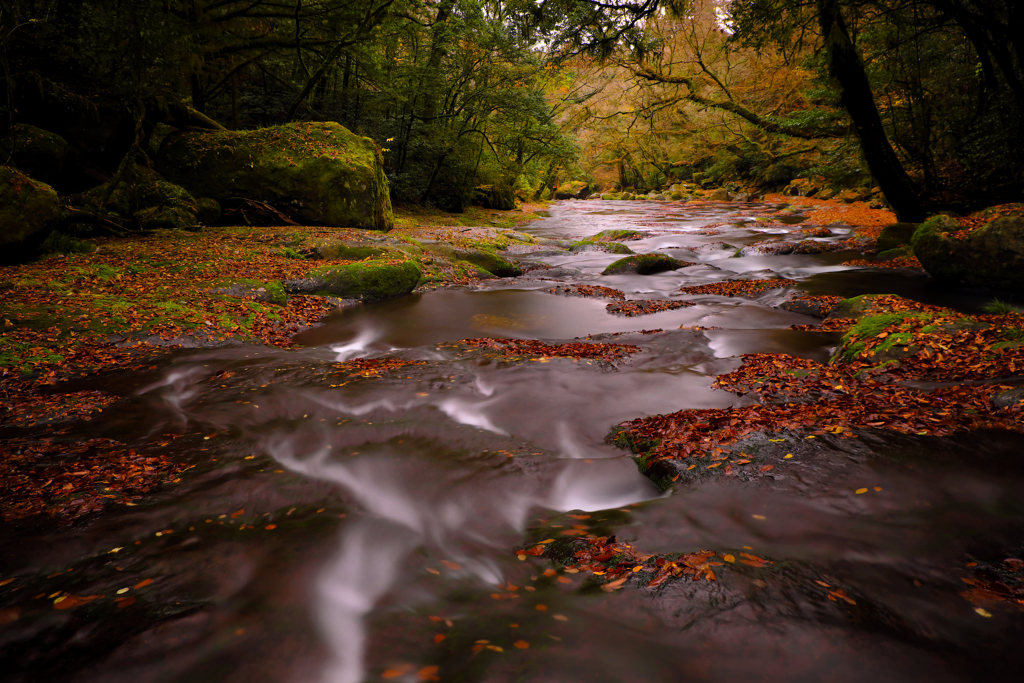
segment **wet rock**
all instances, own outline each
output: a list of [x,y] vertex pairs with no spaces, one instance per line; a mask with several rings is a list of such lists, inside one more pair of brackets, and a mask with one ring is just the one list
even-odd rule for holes
[[317,294],[364,301],[384,299],[400,296],[411,292],[418,284],[422,276],[420,269],[413,261],[396,262],[390,261],[366,261],[340,266],[330,266],[318,269],[309,274],[307,278],[285,281],[284,285],[288,292],[299,294]]
[[732,194],[726,189],[717,189],[707,198],[712,201],[731,201],[733,198]]
[[878,251],[882,252],[890,250],[900,246],[910,244],[912,236],[919,226],[919,224],[913,223],[895,223],[884,227],[876,241]]
[[835,305],[822,301],[818,301],[811,299],[796,299],[779,304],[777,308],[791,312],[818,318],[826,318]]
[[239,280],[231,282],[222,283],[205,291],[212,293],[279,305],[286,305],[288,298],[284,285],[278,281],[263,283],[252,280]]
[[1006,408],[1024,402],[1024,385],[995,395],[991,399],[994,406],[1001,408]]
[[68,143],[58,135],[36,127],[24,124],[15,124],[5,138],[0,141],[0,158],[9,159],[9,163],[31,177],[50,185],[58,184],[68,150]]
[[997,218],[963,238],[953,235],[960,227],[956,220],[947,216],[937,216],[922,224],[913,234],[912,245],[914,253],[927,272],[940,282],[1018,292],[1024,285],[1024,218],[1015,216]]
[[0,263],[14,263],[32,258],[51,230],[59,214],[58,195],[50,186],[36,180],[13,168],[0,165]]
[[171,133],[163,143],[158,159],[159,169],[172,181],[178,183],[197,196],[212,198],[226,206],[241,199],[263,202],[300,223],[390,230],[394,223],[387,181],[383,171],[381,152],[371,139],[357,136],[338,124],[331,122],[302,122],[250,131],[212,131]]
[[614,262],[603,271],[601,275],[630,274],[649,275],[678,269],[696,264],[688,262],[684,262],[662,254],[641,254],[627,257]]
[[574,244],[570,247],[570,252],[575,253],[593,251],[597,251],[625,255],[630,255],[635,253],[630,248],[623,244],[618,242],[596,242],[582,241]]
[[486,185],[476,188],[480,195],[479,203],[486,208],[497,210],[507,211],[514,210],[516,205],[516,197],[514,189],[509,185]]
[[523,274],[522,268],[491,252],[479,249],[457,249],[452,250],[455,258],[465,261],[498,277],[515,277]]

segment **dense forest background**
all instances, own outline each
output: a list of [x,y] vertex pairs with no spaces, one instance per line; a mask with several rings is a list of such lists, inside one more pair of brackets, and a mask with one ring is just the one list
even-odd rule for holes
[[572,178],[605,188],[657,188],[680,180],[781,189],[796,177],[819,176],[837,187],[880,186],[899,217],[913,221],[939,209],[965,210],[1018,197],[1022,188],[1024,131],[1024,7],[1014,0],[327,0],[0,0],[0,52],[3,86],[0,127],[6,164],[17,156],[19,123],[51,131],[69,143],[60,175],[46,179],[63,195],[75,195],[123,176],[125,166],[149,164],[166,132],[178,128],[255,128],[295,121],[334,121],[379,143],[394,203],[428,203],[453,212],[474,201],[502,209],[549,193]]

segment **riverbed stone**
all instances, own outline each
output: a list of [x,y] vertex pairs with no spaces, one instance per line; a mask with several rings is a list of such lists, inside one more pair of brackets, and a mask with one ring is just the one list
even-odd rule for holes
[[938,281],[949,284],[1008,291],[1020,291],[1024,286],[1024,217],[1012,216],[997,218],[962,239],[957,238],[954,234],[960,227],[956,220],[947,216],[937,216],[922,224],[913,234],[912,243],[914,254],[928,273]]
[[283,283],[276,281],[264,283],[254,280],[237,280],[219,283],[213,288],[206,290],[210,293],[246,299],[279,305],[287,304],[288,297]]
[[560,200],[573,199],[586,199],[590,194],[589,184],[585,181],[577,180],[572,180],[564,183],[557,188],[555,192],[555,198]]
[[602,275],[632,274],[649,275],[675,270],[696,264],[688,262],[680,261],[664,254],[643,254],[625,257],[616,261],[603,270]]
[[284,286],[288,292],[298,294],[319,294],[363,301],[369,301],[396,297],[409,293],[416,287],[422,276],[422,272],[417,264],[411,261],[402,261],[372,260],[337,266],[327,266],[313,271],[305,278],[285,281]]
[[359,227],[385,231],[393,228],[394,222],[387,180],[383,170],[382,154],[372,139],[355,135],[335,122],[300,122],[250,131],[220,131],[178,132],[170,134],[161,147],[158,159],[159,170],[170,180],[181,185],[199,197],[210,197],[226,207],[245,199],[263,202],[300,223],[344,227]]
[[16,169],[0,165],[0,263],[16,263],[33,257],[51,230],[60,213],[57,193],[49,185],[33,179]]

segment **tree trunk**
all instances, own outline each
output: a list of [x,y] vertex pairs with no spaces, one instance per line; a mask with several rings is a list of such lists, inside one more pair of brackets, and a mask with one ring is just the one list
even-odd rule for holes
[[838,0],[816,0],[819,22],[825,41],[829,63],[829,71],[840,87],[842,104],[854,123],[867,164],[897,216],[901,222],[921,222],[926,215],[922,200],[922,190],[907,174],[886,136],[863,64],[851,40],[842,17]]

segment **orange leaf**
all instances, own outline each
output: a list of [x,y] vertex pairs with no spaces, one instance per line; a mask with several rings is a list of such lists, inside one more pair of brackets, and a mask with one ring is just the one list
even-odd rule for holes
[[243,508],[231,514],[231,518],[236,518],[244,514],[245,510],[244,508]]
[[457,563],[444,560],[442,560],[441,563],[448,568],[452,570],[460,570],[461,566]]
[[523,640],[515,641],[513,645],[518,649],[527,649],[530,647],[528,642]]
[[135,586],[136,589],[147,586],[155,582],[151,579],[146,579],[141,581],[137,584]]
[[433,642],[436,644],[443,642],[446,638],[447,637],[443,634],[436,634],[433,639]]

